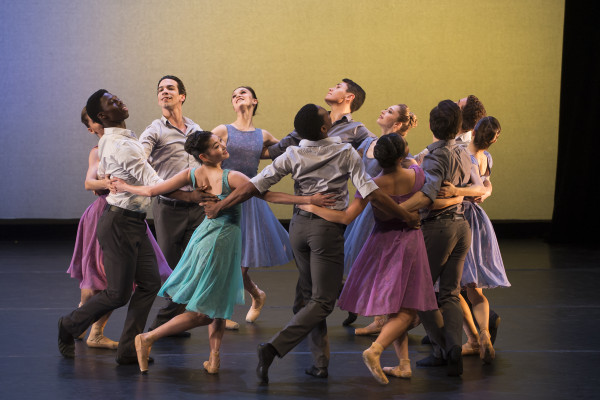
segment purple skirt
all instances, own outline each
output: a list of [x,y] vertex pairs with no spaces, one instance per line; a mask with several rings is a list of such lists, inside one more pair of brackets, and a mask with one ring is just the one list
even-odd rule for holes
[[[101,247],[97,240],[96,233],[97,223],[107,204],[105,195],[98,197],[84,212],[79,222],[74,251],[70,266],[67,272],[74,278],[80,280],[80,289],[104,290],[107,286]],[[147,233],[156,255],[160,275],[163,282],[168,278],[172,271],[149,228],[147,226]]]
[[438,308],[433,286],[424,240],[421,231],[407,228],[399,221],[376,221],[374,228],[359,254],[350,271],[341,294],[338,305],[341,309],[353,312],[364,316],[371,316],[396,313],[403,308],[413,309],[421,311],[433,310]]

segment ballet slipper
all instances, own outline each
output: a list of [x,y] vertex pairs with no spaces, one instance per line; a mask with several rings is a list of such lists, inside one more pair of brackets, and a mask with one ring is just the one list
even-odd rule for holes
[[225,321],[225,329],[230,330],[238,330],[239,328],[239,324],[236,322],[228,319],[226,320]]
[[252,295],[252,305],[248,312],[246,316],[246,321],[250,323],[254,322],[258,318],[266,300],[266,294],[261,290],[256,287],[257,293],[258,291],[258,296]]
[[142,374],[146,374],[148,371],[149,356],[151,349],[151,344],[149,341],[145,340],[143,334],[138,334],[135,338],[135,345],[139,367]]
[[410,359],[401,359],[399,365],[395,367],[384,367],[383,372],[387,375],[396,377],[401,378],[411,378],[412,372],[410,363]]
[[487,329],[481,331],[479,335],[479,354],[481,359],[487,364],[491,363],[495,356],[495,351],[491,342],[490,334]]
[[118,343],[108,338],[103,335],[104,324],[97,321],[92,325],[89,336],[86,342],[87,346],[93,348],[101,348],[114,350],[118,348]]
[[475,342],[467,342],[462,345],[462,355],[464,356],[479,355],[480,351],[480,348],[479,343]]
[[382,369],[380,363],[380,357],[383,350],[383,346],[376,342],[373,342],[370,348],[364,351],[362,355],[365,364],[375,379],[381,384],[388,384],[389,382]]
[[206,371],[210,374],[217,374],[219,370],[220,364],[220,360],[219,351],[211,351],[210,353],[209,360],[204,362],[203,365]]
[[383,326],[387,321],[387,316],[375,316],[373,322],[367,326],[363,328],[359,328],[355,329],[355,335],[359,336],[366,335],[372,335],[380,333]]

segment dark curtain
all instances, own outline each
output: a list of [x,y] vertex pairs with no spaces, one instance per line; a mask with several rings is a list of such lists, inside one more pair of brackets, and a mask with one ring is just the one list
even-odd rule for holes
[[558,150],[556,182],[551,234],[549,238],[551,242],[588,244],[600,241],[600,236],[596,230],[599,221],[600,207],[597,203],[599,190],[597,188],[600,181],[600,154],[596,138],[600,133],[600,81],[600,21],[592,9],[593,3],[574,0],[567,0],[565,4],[565,14],[560,105]]

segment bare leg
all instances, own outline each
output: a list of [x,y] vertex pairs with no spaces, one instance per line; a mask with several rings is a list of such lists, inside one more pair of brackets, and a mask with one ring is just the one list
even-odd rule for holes
[[[118,348],[118,343],[104,336],[103,333],[104,328],[112,312],[110,312],[103,316],[91,326],[90,334],[86,342],[89,347],[97,348],[116,349]],[[80,307],[95,295],[100,292],[100,290],[88,289],[81,289],[81,301],[79,305]],[[79,339],[83,340],[87,332],[87,331],[80,335]]]
[[137,335],[135,339],[135,345],[140,369],[144,374],[148,369],[148,359],[152,344],[160,338],[191,329],[195,327],[211,324],[213,320],[204,314],[187,311],[182,314],[176,316],[164,324],[149,332]]
[[468,339],[467,343],[463,344],[462,349],[462,355],[475,355],[479,354],[479,334],[475,325],[471,311],[467,303],[461,294],[459,296],[460,304],[463,311],[463,329]]
[[254,322],[258,318],[263,307],[266,299],[266,294],[261,290],[258,287],[252,280],[248,273],[249,269],[248,267],[241,267],[244,286],[245,290],[251,295],[252,299],[252,305],[250,309],[247,314],[246,319],[247,322]]
[[209,360],[204,362],[204,367],[208,373],[213,374],[217,374],[220,366],[220,357],[219,353],[222,340],[225,328],[225,320],[221,319],[214,319],[214,321],[209,325],[208,329],[209,337],[210,353]]
[[393,376],[401,378],[409,378],[412,376],[412,372],[410,362],[408,348],[408,336],[406,331],[398,338],[393,342],[394,348],[399,361],[399,365],[395,367],[384,367],[383,372],[387,375]]
[[469,288],[467,290],[468,297],[472,305],[473,313],[480,329],[479,340],[479,350],[480,358],[486,363],[490,363],[495,356],[495,351],[491,343],[489,331],[489,303],[487,299],[483,294],[482,289],[478,288]]

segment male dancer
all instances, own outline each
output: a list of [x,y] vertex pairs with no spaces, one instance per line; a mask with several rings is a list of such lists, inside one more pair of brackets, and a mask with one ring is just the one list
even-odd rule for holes
[[[469,225],[463,216],[462,203],[445,208],[434,210],[425,210],[421,216],[422,229],[426,245],[433,282],[440,278],[438,302],[440,306],[439,310],[418,313],[434,346],[434,355],[416,363],[420,366],[448,365],[448,375],[457,376],[462,374],[462,326],[463,316],[459,301],[460,283],[465,258],[471,243],[471,234]],[[429,153],[425,157],[422,164],[425,174],[426,182],[422,189],[400,206],[409,211],[424,209],[434,202],[444,181],[449,181],[461,189],[458,195],[471,196],[481,196],[485,189],[479,177],[479,173],[472,165],[469,156],[464,147],[456,144],[455,138],[461,125],[461,111],[457,104],[449,100],[443,100],[430,113],[430,128],[437,141],[426,147]]]
[[470,95],[460,99],[457,103],[462,112],[462,123],[458,134],[456,138],[457,144],[468,144],[471,140],[473,130],[478,121],[482,118],[486,116],[486,112],[485,108],[479,99],[474,95]]
[[[326,110],[313,104],[307,104],[297,113],[294,123],[296,131],[302,139],[299,147],[291,146],[271,164],[244,186],[238,188],[222,201],[204,205],[208,219],[216,216],[220,211],[265,191],[290,173],[295,182],[295,194],[305,196],[320,192],[335,193],[336,204],[333,208],[342,210],[348,207],[348,177],[352,180],[361,195],[389,214],[413,224],[418,222],[414,216],[400,208],[393,200],[381,191],[365,172],[360,156],[349,144],[342,144],[340,137],[327,137],[332,121]],[[303,304],[284,328],[266,343],[260,344],[258,348],[259,362],[256,373],[263,383],[268,383],[268,370],[276,355],[282,358],[307,336],[315,364],[304,371],[310,375],[321,378],[328,377],[329,351],[326,318],[333,310],[341,285],[343,271],[345,226],[327,221],[311,213],[295,208],[290,227],[290,238],[299,274],[299,283],[297,288],[304,300]]]
[[[182,108],[187,96],[186,88],[183,83],[177,76],[167,75],[159,79],[157,86],[158,105],[161,107],[162,117],[153,121],[140,136],[140,142],[143,146],[148,160],[163,180],[167,180],[186,168],[196,168],[200,166],[199,162],[184,150],[184,144],[189,134],[201,130],[198,124],[183,115]],[[152,208],[157,238],[158,243],[170,267],[174,269],[179,261],[193,233],[203,220],[204,216],[203,208],[196,203],[182,201],[162,195],[155,200]],[[185,305],[167,300],[167,305],[160,309],[149,330],[152,330],[185,311]],[[183,332],[175,336],[190,337],[190,332]],[[192,191],[191,187],[187,186],[181,189],[185,191]]]
[[[361,123],[352,119],[351,113],[359,110],[366,98],[366,93],[359,85],[349,79],[345,78],[341,82],[330,88],[324,100],[330,107],[330,117],[332,122],[332,126],[328,134],[329,137],[340,137],[342,143],[350,143],[356,149],[366,137],[376,137]],[[277,143],[271,146],[267,150],[267,155],[273,160],[285,152],[287,146],[297,146],[302,139],[296,131],[293,131]]]
[[[73,358],[75,354],[74,337],[78,337],[94,322],[107,313],[129,303],[127,315],[117,351],[116,360],[118,364],[137,364],[137,357],[134,344],[134,337],[143,331],[148,315],[161,283],[155,253],[147,236],[145,219],[150,200],[146,197],[133,195],[128,193],[110,193],[107,197],[107,209],[98,221],[97,236],[103,251],[103,258],[107,281],[107,289],[94,296],[79,308],[59,319],[58,348],[64,357]],[[143,147],[132,132],[126,129],[125,120],[129,117],[128,109],[118,97],[101,88],[89,97],[86,107],[87,112],[92,121],[104,125],[104,136],[100,139],[98,152],[100,160],[98,171],[99,176],[118,177],[132,184],[153,185],[162,181],[146,160]],[[194,201],[190,193],[174,192],[173,196],[185,200]],[[132,296],[132,291],[134,282],[137,286]]]

